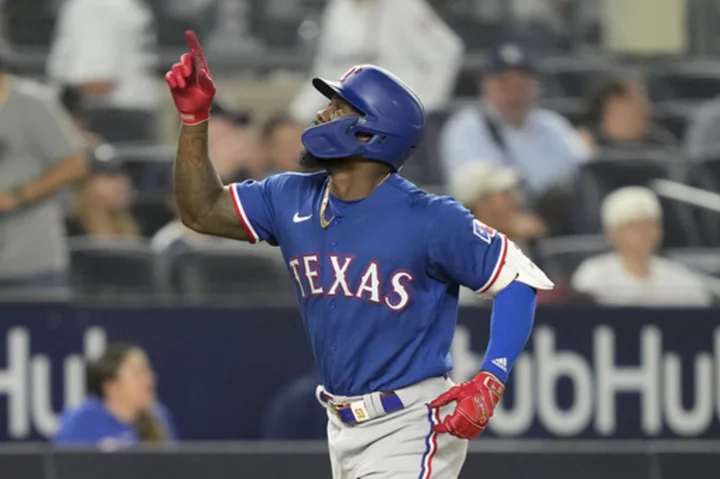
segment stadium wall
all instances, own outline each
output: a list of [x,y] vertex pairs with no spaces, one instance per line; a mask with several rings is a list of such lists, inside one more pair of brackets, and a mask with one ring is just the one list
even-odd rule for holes
[[[182,439],[194,441],[234,441],[260,438],[264,416],[280,389],[298,378],[312,374],[312,358],[298,313],[293,309],[124,306],[100,306],[69,304],[4,304],[0,306],[0,442],[45,440],[55,430],[62,407],[81,401],[84,388],[84,361],[101,353],[108,341],[129,339],[147,348],[157,374],[159,397],[173,413]],[[585,309],[539,309],[534,334],[513,373],[506,397],[486,436],[507,439],[538,439],[639,440],[652,439],[703,440],[720,439],[720,310]],[[453,348],[455,380],[462,380],[476,372],[488,335],[489,309],[462,309]]]

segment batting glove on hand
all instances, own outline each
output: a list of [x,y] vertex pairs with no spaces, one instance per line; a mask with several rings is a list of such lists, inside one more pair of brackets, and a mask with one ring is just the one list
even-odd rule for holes
[[202,49],[196,35],[193,31],[189,30],[184,33],[190,53],[183,54],[179,62],[174,64],[170,70],[166,73],[165,78],[169,86],[175,104],[180,113],[181,120],[184,124],[193,125],[206,121],[210,116],[210,110],[216,91]]
[[493,414],[494,409],[505,391],[505,386],[498,378],[487,372],[481,372],[471,380],[455,386],[428,404],[432,409],[444,406],[455,400],[456,406],[453,413],[445,417],[441,423],[434,426],[434,430],[439,433],[448,433],[458,438],[469,439],[476,437],[484,430]]

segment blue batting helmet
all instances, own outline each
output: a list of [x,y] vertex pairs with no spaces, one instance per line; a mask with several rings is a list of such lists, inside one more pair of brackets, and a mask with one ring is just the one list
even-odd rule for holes
[[[352,156],[358,156],[387,163],[397,170],[401,167],[421,140],[425,129],[425,113],[423,105],[415,93],[400,80],[388,71],[373,65],[358,65],[349,70],[336,82],[314,77],[313,85],[320,93],[329,98],[337,95],[361,112],[361,116],[353,115],[310,127],[302,134],[302,141],[308,152],[320,159],[342,158]],[[361,134],[370,138],[366,141],[357,136]]]

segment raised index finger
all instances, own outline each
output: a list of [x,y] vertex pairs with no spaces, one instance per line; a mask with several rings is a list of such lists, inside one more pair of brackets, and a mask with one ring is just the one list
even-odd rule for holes
[[195,70],[203,69],[209,72],[208,66],[203,52],[202,47],[194,31],[192,30],[185,30],[185,37],[189,52],[193,58]]

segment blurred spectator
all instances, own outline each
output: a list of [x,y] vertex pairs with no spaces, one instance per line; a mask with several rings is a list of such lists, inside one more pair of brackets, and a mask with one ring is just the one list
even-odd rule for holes
[[518,191],[519,179],[516,173],[512,169],[479,161],[459,170],[453,177],[450,184],[450,190],[452,195],[467,208],[471,211],[476,218],[485,224],[505,234],[527,252],[527,241],[547,236],[547,229],[541,219],[536,215],[522,210]]
[[690,122],[686,136],[686,147],[691,157],[696,158],[703,155],[710,154],[716,156],[720,156],[720,121],[720,97],[711,101],[706,102],[699,106],[692,116]]
[[279,173],[299,170],[299,158],[303,148],[301,140],[303,129],[300,124],[291,117],[284,115],[277,115],[268,119],[263,126],[262,131],[262,139],[268,167],[272,173]]
[[579,266],[572,279],[573,288],[577,291],[594,297],[600,304],[618,306],[711,306],[712,296],[699,276],[675,263],[655,255],[661,242],[662,232],[662,213],[659,201],[653,192],[647,188],[631,186],[619,189],[607,196],[603,202],[601,212],[604,229],[614,248],[614,252],[588,259]]
[[652,106],[641,83],[627,76],[610,76],[599,81],[591,88],[587,98],[587,108],[588,126],[580,131],[581,137],[588,147],[594,150],[605,147],[623,147],[643,145],[668,145],[677,143],[677,139],[668,131],[652,121]]
[[119,162],[109,159],[95,158],[91,163],[91,172],[80,187],[76,194],[73,215],[68,223],[68,232],[71,236],[80,235],[86,235],[109,239],[132,238],[139,236],[139,229],[130,211],[131,193],[130,177]]
[[145,352],[139,347],[132,344],[116,343],[109,345],[105,353],[98,359],[87,366],[87,386],[88,396],[80,405],[64,412],[62,416],[59,429],[52,440],[55,445],[85,444],[110,449],[132,446],[140,442],[164,442],[177,438],[169,411],[157,402],[154,375]]
[[536,87],[534,80],[534,67],[524,51],[516,44],[504,44],[493,52],[489,67],[481,82],[482,96],[480,103],[469,106],[455,113],[446,124],[440,137],[440,155],[447,178],[467,165],[482,159],[515,168],[531,192],[539,194],[555,186],[569,183],[579,162],[587,157],[588,152],[567,120],[555,112],[535,107]]
[[535,106],[536,92],[533,64],[523,50],[515,44],[503,44],[492,53],[488,70],[481,82],[482,100],[457,112],[447,121],[440,136],[440,158],[447,180],[467,165],[483,159],[493,163],[513,167],[519,174],[536,211],[544,218],[553,234],[566,234],[569,227],[568,195],[570,184],[579,164],[589,156],[589,151],[567,120],[556,113]]
[[153,140],[156,129],[157,92],[154,69],[157,62],[155,21],[151,9],[145,0],[66,0],[60,8],[55,35],[48,60],[47,71],[49,78],[60,87],[67,85],[76,86],[91,101],[94,109],[102,109],[102,114],[97,110],[93,115],[93,130],[98,131],[111,142],[130,140]]
[[68,255],[65,231],[63,226],[64,216],[62,207],[56,195],[59,191],[83,177],[86,171],[86,162],[83,153],[83,142],[72,122],[51,91],[33,81],[10,75],[2,71],[9,66],[0,60],[0,184],[0,287],[19,286],[64,286],[67,281]]
[[250,179],[264,179],[267,167],[264,161],[264,156],[258,135],[249,127],[250,117],[246,112],[233,110],[216,103],[212,107],[209,128],[209,152],[217,171],[225,184]]
[[[425,0],[330,0],[324,12],[316,57],[311,73],[313,77],[338,78],[355,64],[372,63],[388,69],[412,87],[421,99],[428,111],[434,111],[445,107],[451,97],[456,77],[462,62],[464,47],[462,41],[445,23]],[[326,100],[316,93],[310,82],[307,80],[289,108],[293,116],[304,124],[313,120],[315,113],[323,107]]]
[[577,20],[575,0],[509,0],[508,5],[510,6],[513,37],[534,51],[557,49],[567,43],[567,32],[573,29],[572,22]]
[[215,244],[235,244],[241,247],[246,244],[231,240],[200,234],[188,228],[182,223],[177,214],[177,208],[174,200],[170,200],[172,205],[172,210],[175,214],[176,218],[158,230],[152,238],[151,242],[151,246],[153,250],[160,254],[171,255],[181,254],[192,250],[197,247]]
[[316,395],[316,391],[319,381],[314,371],[310,372],[292,381],[280,389],[269,403],[261,427],[260,435],[262,439],[275,440],[296,440],[325,439],[327,432],[327,409],[321,406]]
[[60,100],[66,110],[70,115],[75,125],[85,140],[86,147],[91,151],[103,144],[104,141],[102,137],[95,133],[91,132],[89,122],[87,108],[87,102],[85,97],[79,88],[67,86],[60,91]]
[[[520,179],[512,169],[482,161],[478,161],[467,166],[454,174],[450,183],[450,191],[453,197],[471,211],[476,218],[485,224],[505,234],[522,248],[528,255],[531,250],[528,242],[547,235],[547,227],[537,215],[523,210],[520,205],[520,194],[518,190]],[[476,304],[482,301],[475,292],[463,286],[460,290],[459,299],[461,305]]]
[[[214,21],[212,27],[208,29],[208,50],[215,54],[236,55],[240,52],[258,53],[263,51],[264,47],[263,43],[252,35],[252,6],[250,0],[211,0],[214,11]],[[194,24],[198,17],[192,18]],[[167,3],[178,3],[176,0]]]

